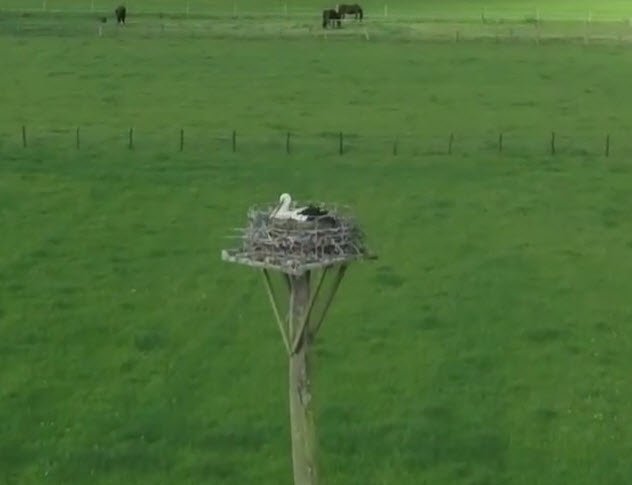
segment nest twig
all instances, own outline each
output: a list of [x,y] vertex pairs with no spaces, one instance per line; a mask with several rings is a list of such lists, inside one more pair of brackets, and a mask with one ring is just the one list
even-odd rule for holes
[[252,207],[248,212],[248,226],[241,230],[239,247],[226,253],[233,259],[260,265],[297,269],[303,267],[372,257],[365,243],[365,236],[354,217],[337,207],[324,207],[322,203],[318,205],[326,209],[329,213],[309,221],[303,221],[276,219],[271,217],[272,207]]

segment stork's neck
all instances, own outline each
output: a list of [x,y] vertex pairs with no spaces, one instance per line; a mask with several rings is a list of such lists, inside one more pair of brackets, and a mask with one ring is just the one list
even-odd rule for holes
[[290,199],[285,197],[281,203],[281,205],[280,210],[284,212],[289,211],[290,207]]

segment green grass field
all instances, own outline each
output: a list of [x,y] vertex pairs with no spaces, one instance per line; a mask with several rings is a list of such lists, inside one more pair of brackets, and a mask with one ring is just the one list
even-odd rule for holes
[[[343,485],[628,484],[632,435],[631,341],[628,269],[632,269],[631,182],[630,52],[628,44],[496,42],[476,37],[463,42],[417,41],[400,34],[410,24],[367,26],[375,36],[343,35],[326,39],[305,28],[292,36],[291,21],[168,19],[170,28],[161,33],[150,1],[143,5],[151,15],[132,18],[124,31],[109,25],[101,38],[86,15],[7,13],[26,4],[0,0],[0,55],[5,65],[0,83],[0,484],[290,484],[291,476],[286,357],[260,278],[255,272],[219,261],[233,227],[245,224],[250,205],[271,202],[286,190],[299,199],[325,199],[354,207],[380,260],[352,267],[318,339],[314,385],[323,483]],[[480,9],[481,2],[429,2],[425,9],[452,16]],[[426,22],[427,27],[451,39],[453,23]],[[490,8],[532,8],[518,2],[486,2]],[[609,2],[601,8],[624,18],[624,3]],[[337,154],[337,132],[345,132],[345,155]],[[238,151],[231,152],[230,132],[239,131]],[[285,153],[285,132],[293,132],[292,153]],[[556,155],[550,155],[550,132],[558,134]],[[623,24],[612,22],[601,27],[616,35]],[[128,127],[134,127],[134,150],[127,149]],[[455,133],[453,154],[445,153],[449,133]],[[82,2],[57,1],[62,8],[80,8]],[[548,7],[560,12],[572,4],[559,1]],[[28,147],[22,148],[21,125],[27,126]],[[605,135],[612,135],[609,157],[604,156]],[[179,129],[185,128],[185,149],[179,150]],[[503,153],[498,152],[497,135],[505,134]],[[81,127],[81,148],[75,146],[76,127]],[[210,12],[220,4],[196,2]],[[566,26],[581,32],[581,21]]]

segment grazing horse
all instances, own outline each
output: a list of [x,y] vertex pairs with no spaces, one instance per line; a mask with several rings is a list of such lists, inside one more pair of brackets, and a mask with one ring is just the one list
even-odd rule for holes
[[125,24],[126,14],[126,10],[125,6],[121,5],[122,6],[117,7],[115,11],[116,18],[117,22],[117,24]]
[[338,12],[340,16],[343,20],[347,14],[354,14],[356,21],[357,19],[362,20],[363,18],[363,11],[359,4],[342,4],[338,6]]
[[325,9],[322,14],[323,20],[323,28],[327,28],[328,25],[336,25],[337,27],[341,27],[340,15],[337,10],[333,9]]

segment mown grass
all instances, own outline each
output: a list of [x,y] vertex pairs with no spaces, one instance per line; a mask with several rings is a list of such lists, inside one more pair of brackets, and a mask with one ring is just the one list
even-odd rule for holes
[[[615,137],[610,158],[600,155],[604,133],[629,130],[628,51],[619,47],[558,45],[424,44],[268,40],[259,42],[184,37],[146,38],[129,29],[115,38],[4,35],[0,49],[9,66],[0,79],[0,228],[0,478],[7,483],[174,483],[269,484],[290,483],[286,372],[282,346],[258,274],[219,261],[231,227],[245,223],[245,211],[252,203],[272,201],[280,192],[350,204],[356,209],[381,260],[352,268],[317,345],[315,392],[323,474],[327,484],[627,483],[632,471],[629,462],[631,404],[628,270],[632,245],[629,189],[632,174],[623,137]],[[493,146],[473,144],[446,157],[413,151],[403,144],[395,157],[389,141],[398,134],[482,133],[493,141],[500,130],[524,137],[525,145],[499,156]],[[591,136],[600,146],[593,151],[562,149],[555,157],[545,154],[550,130],[571,134],[581,148]],[[363,134],[341,158],[320,134]],[[205,138],[205,133],[226,137],[234,127],[245,135],[236,153]],[[285,155],[282,135],[289,129],[311,140]],[[135,150],[125,149],[127,127],[137,127]],[[19,127],[29,126],[29,147],[21,149]],[[178,152],[178,132],[183,125],[188,133],[184,152]],[[74,127],[82,126],[82,148],[74,148]],[[281,135],[277,146],[260,142],[268,134]]]
[[235,158],[215,163],[183,155],[139,156],[114,151],[112,158],[42,152],[3,162],[2,263],[2,474],[7,483],[118,483],[289,483],[285,364],[280,341],[259,279],[254,272],[220,263],[219,250],[230,243],[222,237],[243,220],[246,207],[290,188],[295,194],[351,203],[356,207],[382,260],[353,269],[318,343],[316,388],[323,471],[328,483],[593,483],[624,483],[630,471],[627,462],[630,412],[627,268],[630,264],[629,185],[631,173],[627,163],[562,160],[390,159],[303,157],[288,161],[263,155],[256,160]]
[[[5,61],[16,68],[7,70],[2,77],[0,130],[6,143],[21,144],[21,125],[26,125],[34,144],[38,135],[61,147],[74,148],[76,127],[81,126],[83,143],[126,144],[128,127],[135,127],[138,146],[178,147],[179,130],[185,127],[189,145],[217,137],[228,138],[235,128],[241,137],[273,136],[282,149],[286,131],[306,136],[343,133],[390,139],[398,136],[439,137],[445,141],[449,134],[494,142],[499,131],[514,135],[536,149],[545,148],[551,131],[570,137],[581,145],[602,147],[606,132],[624,135],[631,127],[628,107],[631,55],[627,47],[615,46],[489,44],[483,42],[411,44],[370,43],[363,40],[330,43],[321,39],[251,41],[194,39],[185,37],[143,39],[130,30],[115,38],[92,38],[6,37]],[[618,135],[612,143],[623,143],[627,137]],[[66,130],[55,136],[52,130]]]

